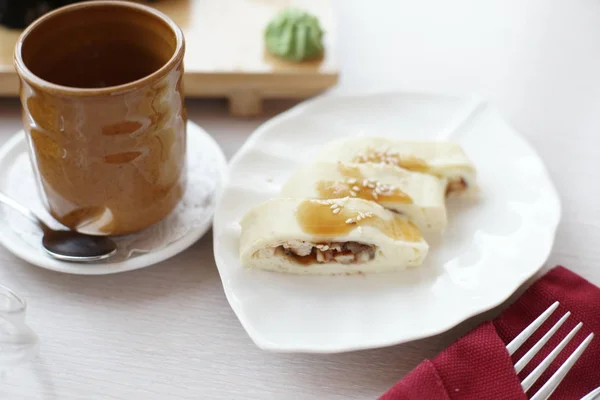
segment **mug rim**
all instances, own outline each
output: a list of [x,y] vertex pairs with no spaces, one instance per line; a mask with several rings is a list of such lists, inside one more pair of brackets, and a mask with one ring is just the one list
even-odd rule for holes
[[[29,25],[20,35],[15,46],[13,58],[18,75],[28,83],[41,89],[63,95],[87,97],[95,96],[114,95],[124,93],[138,89],[164,76],[183,58],[185,47],[185,40],[181,28],[168,16],[152,7],[137,3],[115,0],[95,0],[63,6],[44,14]],[[139,11],[161,20],[172,30],[176,39],[176,47],[170,59],[157,70],[148,75],[133,81],[118,85],[99,88],[83,88],[60,85],[41,78],[32,72],[26,65],[22,57],[22,48],[25,41],[32,31],[48,20],[61,14],[82,8],[101,8],[106,6],[119,7]]]

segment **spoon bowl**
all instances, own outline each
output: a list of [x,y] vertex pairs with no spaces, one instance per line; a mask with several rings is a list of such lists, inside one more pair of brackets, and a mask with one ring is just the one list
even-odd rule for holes
[[46,231],[42,240],[42,244],[46,252],[53,257],[62,261],[81,262],[91,262],[104,260],[109,258],[115,254],[117,250],[116,243],[107,237],[87,235],[72,231],[53,231],[49,233]]
[[0,192],[0,203],[8,206],[17,211],[40,227],[43,232],[42,244],[46,252],[51,256],[59,260],[73,262],[94,262],[108,259],[116,253],[117,249],[116,243],[108,237],[88,235],[74,231],[52,229],[30,210],[23,206],[13,199]]

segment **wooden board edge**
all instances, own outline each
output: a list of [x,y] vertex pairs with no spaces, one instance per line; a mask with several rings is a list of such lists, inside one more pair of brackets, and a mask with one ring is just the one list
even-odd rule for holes
[[[238,117],[250,117],[258,115],[262,112],[262,102],[266,99],[301,99],[310,97],[320,93],[336,85],[339,80],[339,73],[325,73],[321,74],[307,73],[273,73],[191,73],[184,76],[184,87],[186,98],[225,98],[229,100],[229,107],[231,115]],[[0,97],[19,97],[19,84],[18,75],[13,71],[0,71]]]

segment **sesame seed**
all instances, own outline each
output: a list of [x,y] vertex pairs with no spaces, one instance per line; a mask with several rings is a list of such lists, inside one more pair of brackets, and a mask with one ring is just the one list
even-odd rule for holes
[[369,182],[367,181],[369,180],[365,179],[362,184],[363,186],[367,186]]
[[371,183],[370,183],[366,186],[370,188],[375,188],[375,185]]
[[340,208],[337,208],[333,210],[333,212],[334,214],[338,214],[341,210]]
[[325,251],[329,250],[329,246],[327,245],[323,245],[322,248],[323,251]]
[[353,184],[352,185],[356,183],[357,180],[353,178],[350,178],[352,179],[348,179],[346,182],[349,184]]
[[347,219],[345,222],[346,224],[350,224],[354,222],[355,221],[351,218]]
[[360,221],[362,218],[360,215],[355,219],[358,221]]
[[349,193],[352,197],[356,197],[357,193],[351,190]]
[[340,206],[336,203],[333,203],[330,207],[331,209],[335,209],[339,207]]
[[360,189],[358,186],[354,186],[353,185],[352,190],[357,192],[361,190]]
[[372,195],[375,200],[379,199],[378,198],[378,196],[377,192],[373,191]]

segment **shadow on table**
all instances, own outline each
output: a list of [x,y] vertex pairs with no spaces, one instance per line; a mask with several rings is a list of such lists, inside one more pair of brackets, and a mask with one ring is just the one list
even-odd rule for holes
[[[96,301],[105,301],[122,305],[150,301],[169,296],[175,292],[179,295],[183,292],[200,293],[208,286],[220,285],[219,277],[214,262],[212,251],[212,231],[209,231],[201,240],[184,252],[170,259],[156,265],[141,269],[117,274],[88,276],[82,275],[71,275],[46,270],[27,264],[26,270],[20,272],[21,280],[28,283],[42,282],[47,289],[52,288],[55,296],[85,297],[92,298]],[[139,284],[142,279],[144,284]]]
[[32,398],[29,396],[34,395],[36,399],[53,400],[57,398],[53,381],[50,372],[43,355],[40,355],[30,363],[18,366],[5,372],[0,379],[0,398],[5,399],[9,399],[26,398],[23,394],[25,391],[28,393],[27,398]]

